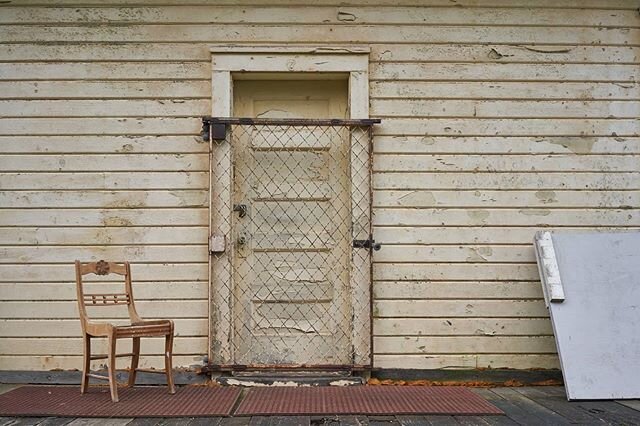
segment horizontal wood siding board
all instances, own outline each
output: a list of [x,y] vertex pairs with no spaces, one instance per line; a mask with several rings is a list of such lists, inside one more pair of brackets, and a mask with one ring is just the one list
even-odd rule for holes
[[640,137],[589,137],[585,136],[563,137],[512,137],[496,136],[474,137],[456,137],[452,136],[444,137],[422,136],[378,136],[374,141],[374,153],[379,154],[422,154],[427,153],[440,155],[445,154],[501,154],[507,149],[510,155],[519,154],[634,154],[640,153]]
[[[425,6],[448,7],[466,7],[471,8],[486,7],[531,8],[531,2],[526,0],[490,0],[480,3],[476,0],[458,0],[454,6],[449,0],[377,0],[373,3],[367,0],[350,0],[346,2],[341,0],[320,0],[313,3],[318,5],[329,6],[348,6],[357,7],[373,5],[380,6]],[[116,6],[130,6],[132,1],[122,0],[110,0],[106,2],[102,0],[56,0],[52,2],[43,3],[42,0],[19,0],[19,5],[28,6],[58,5],[67,7],[74,6],[98,5],[103,6],[109,5]],[[602,2],[598,0],[536,0],[536,8],[573,8],[602,9]],[[636,6],[635,0],[608,0],[606,10],[635,10]],[[256,4],[255,0],[218,0],[215,4],[224,5],[251,6]],[[285,5],[291,7],[308,6],[308,4],[289,0],[269,0],[269,5]],[[165,0],[161,3],[157,2],[152,4],[161,4],[167,6],[182,6],[183,2],[179,0]],[[206,6],[211,4],[209,0],[191,0],[188,4]]]
[[[44,318],[49,319],[77,319],[77,301],[4,301],[1,315],[6,319],[13,319],[17,318],[28,319]],[[164,317],[183,318],[207,318],[207,300],[181,300],[179,304],[172,300],[148,300],[136,302],[136,307],[143,318],[160,318]],[[100,319],[127,319],[127,312],[126,305],[114,308],[108,307],[89,307],[88,311],[91,318]]]
[[[502,44],[459,44],[458,45],[419,43],[389,44],[380,43],[372,44],[370,58],[372,62],[445,62],[472,63],[582,63],[586,64],[599,63],[633,64],[640,62],[640,47],[625,46],[555,45],[524,44],[520,45]],[[6,62],[42,61],[55,62],[62,56],[68,61],[81,61],[85,62],[100,61],[194,61],[210,62],[210,50],[200,44],[174,43],[132,43],[114,44],[95,42],[97,43],[71,45],[64,43],[51,43],[44,45],[33,43],[6,43],[0,46],[0,57]]]
[[446,189],[451,190],[464,188],[468,190],[543,190],[582,189],[612,190],[623,189],[640,189],[640,173],[618,173],[584,172],[577,173],[557,172],[532,173],[526,170],[498,173],[494,171],[480,172],[471,171],[461,172],[430,172],[425,170],[414,172],[400,172],[394,171],[373,173],[373,185],[375,189],[417,190],[421,189],[430,190]]
[[253,23],[314,24],[320,22],[328,24],[338,24],[355,22],[365,24],[383,24],[456,25],[468,25],[470,21],[477,25],[494,25],[497,21],[502,25],[523,25],[566,26],[570,22],[572,26],[640,27],[640,19],[634,10],[589,10],[576,14],[574,10],[528,9],[525,14],[521,9],[492,7],[467,9],[451,7],[425,8],[404,7],[382,8],[378,6],[359,6],[355,9],[344,7],[325,6],[321,7],[308,7],[296,13],[290,7],[274,6],[257,6],[245,8],[234,6],[196,6],[186,5],[179,8],[155,7],[50,8],[31,9],[11,7],[4,8],[0,24],[40,24],[52,22],[85,24],[124,23],[194,23],[204,23],[223,24],[240,22]]
[[478,355],[474,354],[460,355],[443,354],[431,355],[410,355],[406,354],[398,355],[383,355],[379,354],[374,356],[374,367],[381,368],[398,368],[398,366],[408,369],[470,369],[491,367],[496,368],[530,369],[534,368],[549,369],[556,369],[560,367],[557,355],[553,354],[507,354],[482,354]]
[[[31,370],[40,371],[45,370],[49,374],[57,374],[47,370],[79,370],[82,366],[82,356],[80,351],[78,355],[40,355],[0,355],[0,370],[7,370],[11,371],[20,370]],[[183,355],[177,354],[174,350],[173,359],[173,364],[185,368],[197,369],[205,364],[204,356],[200,355]],[[145,338],[141,344],[142,355],[139,360],[139,367],[160,369],[164,368],[164,356],[145,354],[147,348]],[[126,357],[116,359],[116,366],[118,370],[127,369],[130,365],[130,359]],[[98,360],[91,363],[92,370],[99,370],[103,368],[105,364],[104,360]],[[80,379],[80,371],[77,371],[78,377],[68,381],[67,384],[77,385]],[[55,378],[47,383],[52,384],[61,383],[61,378]],[[24,381],[27,383],[34,383],[33,376]],[[118,348],[118,351],[124,353],[124,350]],[[60,371],[60,375],[69,371]],[[174,381],[178,375],[174,373]],[[161,377],[158,373],[153,375]]]
[[[379,368],[452,369],[499,368],[559,368],[531,244],[532,235],[541,228],[578,231],[640,229],[640,41],[640,17],[636,0],[457,0],[318,1],[311,4],[283,0],[251,1],[132,2],[84,0],[16,0],[0,12],[0,301],[0,370],[76,369],[82,367],[80,333],[76,310],[73,260],[130,260],[140,313],[147,318],[173,318],[176,323],[176,366],[198,369],[208,351],[208,259],[209,145],[199,136],[202,116],[211,114],[211,44],[370,46],[370,115],[384,120],[374,127],[373,232],[384,248],[373,255],[373,304],[374,366]],[[145,367],[162,367],[162,342],[153,339],[140,363]],[[126,312],[95,312],[101,318],[122,321]],[[115,291],[119,285],[111,275],[102,284]]]
[[[7,301],[76,301],[76,291],[75,282],[61,283],[0,283],[0,300]],[[169,299],[174,300],[189,300],[194,299],[207,300],[207,282],[181,282],[161,281],[159,282],[134,282],[133,288],[136,301],[161,300]],[[94,290],[93,284],[87,286],[86,292],[97,291],[104,293],[117,293],[123,289],[123,283],[109,282],[95,284],[99,290]]]
[[[0,337],[22,337],[26,336],[37,337],[62,338],[71,337],[76,338],[81,336],[81,326],[78,319],[12,319],[2,321],[2,327],[0,330]],[[174,319],[176,334],[183,337],[198,337],[206,335],[208,324],[208,318],[203,318],[188,319],[178,318]],[[124,324],[127,321],[117,320],[113,320],[115,324],[119,322]]]
[[[476,226],[434,226],[430,227],[424,226],[406,226],[401,228],[394,226],[378,226],[374,228],[375,237],[385,242],[385,248],[389,246],[410,244],[415,245],[448,245],[481,244],[530,246],[532,242],[532,236],[542,227],[536,226],[492,226],[478,225]],[[615,231],[619,227],[583,226],[577,223],[573,226],[555,227],[544,227],[544,229],[551,231],[557,230],[573,232],[584,232]],[[635,228],[623,228],[631,230]]]
[[124,225],[120,227],[112,227],[107,230],[103,227],[83,227],[71,228],[63,226],[59,227],[20,227],[4,228],[0,230],[0,244],[15,247],[24,246],[53,247],[60,247],[73,246],[77,249],[87,246],[104,248],[108,246],[120,246],[120,251],[126,247],[153,247],[157,245],[171,246],[178,245],[207,245],[208,231],[206,225],[189,227],[175,227],[164,225],[152,227],[138,227],[134,228]]
[[611,45],[633,44],[638,38],[640,30],[635,28],[615,28],[604,31],[596,27],[573,27],[569,30],[562,27],[480,26],[415,26],[346,24],[329,27],[325,25],[282,25],[270,24],[258,25],[236,24],[223,25],[193,24],[160,25],[156,24],[140,25],[131,24],[115,27],[118,31],[96,31],[90,26],[9,25],[0,34],[0,42],[119,42],[155,42],[212,43],[218,42],[235,43],[256,43],[287,44],[291,42],[309,44],[344,43],[398,43],[417,42],[479,44],[485,44],[489,36],[493,43],[530,44],[540,38],[540,32],[544,31],[544,44]]

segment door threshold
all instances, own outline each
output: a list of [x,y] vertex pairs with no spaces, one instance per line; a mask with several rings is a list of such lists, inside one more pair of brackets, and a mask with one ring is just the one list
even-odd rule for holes
[[283,370],[278,369],[272,370],[235,371],[227,375],[214,377],[214,381],[222,385],[233,385],[247,387],[282,386],[347,386],[362,385],[366,383],[365,377],[355,374],[350,370]]

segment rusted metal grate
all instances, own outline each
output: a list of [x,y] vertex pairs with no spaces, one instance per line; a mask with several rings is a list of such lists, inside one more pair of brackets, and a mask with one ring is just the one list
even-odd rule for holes
[[370,162],[371,126],[377,120],[307,120],[209,119],[206,130],[212,138],[211,151],[212,203],[211,208],[212,290],[212,364],[258,367],[269,366],[339,366],[370,365],[370,289],[371,225]]
[[15,389],[0,396],[0,416],[53,416],[76,417],[163,417],[229,416],[240,394],[240,388],[222,387],[189,387],[181,388],[172,396],[165,387],[143,387],[119,389],[120,399],[118,403],[112,403],[108,387],[93,387],[84,395],[80,394],[79,386],[26,386]]
[[411,414],[483,415],[503,414],[502,411],[468,389],[461,387],[424,387],[420,386],[394,387],[379,386],[374,387],[328,387],[306,388],[261,388],[251,389],[233,414],[241,416],[256,415],[308,415],[331,414],[376,414],[380,415]]

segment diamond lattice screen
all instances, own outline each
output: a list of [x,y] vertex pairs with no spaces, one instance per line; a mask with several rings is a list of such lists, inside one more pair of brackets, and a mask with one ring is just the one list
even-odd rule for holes
[[264,124],[235,124],[228,126],[226,139],[212,145],[212,188],[216,189],[215,180],[229,181],[229,193],[213,190],[212,228],[227,236],[226,252],[214,255],[212,276],[213,346],[214,363],[223,364],[260,365],[349,365],[370,363],[367,341],[370,337],[370,253],[366,248],[352,248],[353,240],[370,238],[370,127],[343,125],[296,125],[273,123]]

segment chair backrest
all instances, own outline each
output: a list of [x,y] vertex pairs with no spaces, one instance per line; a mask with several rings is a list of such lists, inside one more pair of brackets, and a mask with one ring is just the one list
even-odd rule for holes
[[[98,307],[103,306],[127,305],[130,319],[133,323],[141,320],[135,308],[132,289],[131,280],[130,266],[128,262],[121,263],[107,262],[103,260],[96,262],[82,263],[77,260],[75,261],[77,298],[80,317],[83,328],[85,324],[89,319],[86,306]],[[124,277],[124,292],[120,293],[84,293],[83,277],[89,274],[104,275],[108,275],[113,273]],[[93,287],[98,284],[92,284]]]

